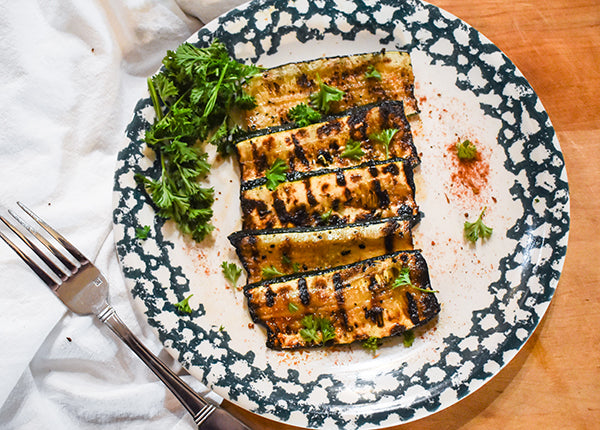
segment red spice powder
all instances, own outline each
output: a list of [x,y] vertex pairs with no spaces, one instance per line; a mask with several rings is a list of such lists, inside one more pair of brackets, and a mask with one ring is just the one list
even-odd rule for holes
[[456,142],[447,146],[447,152],[449,153],[451,162],[451,185],[450,189],[453,195],[460,199],[465,199],[476,200],[487,187],[490,168],[489,161],[481,149],[481,145],[475,140],[469,139],[478,149],[475,159],[467,160],[459,159],[457,155]]

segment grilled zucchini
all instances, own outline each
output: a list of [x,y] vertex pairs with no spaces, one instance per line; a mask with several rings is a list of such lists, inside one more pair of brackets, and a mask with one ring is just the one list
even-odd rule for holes
[[[267,328],[267,346],[276,349],[310,347],[329,343],[344,344],[373,337],[380,338],[397,335],[431,320],[440,312],[440,305],[431,289],[426,263],[419,251],[402,251],[323,271],[289,276],[246,286],[245,292],[253,321]],[[396,281],[407,272],[411,284]]]
[[411,230],[414,220],[392,218],[383,220],[354,224],[340,228],[332,227],[302,228],[271,230],[240,231],[230,235],[229,239],[234,246],[241,261],[248,274],[248,282],[257,282],[275,274],[287,275],[302,271],[309,271],[347,264],[400,250],[409,250],[413,248]]
[[[383,160],[391,158],[406,158],[413,165],[418,164],[418,156],[413,142],[409,123],[405,116],[402,101],[385,101],[377,105],[355,108],[347,112],[344,116],[333,118],[328,121],[307,126],[302,128],[280,131],[266,135],[255,137],[239,142],[236,146],[241,172],[242,181],[248,181],[262,177],[277,158],[286,160],[290,171],[295,172],[304,172],[325,168],[339,168],[357,165],[367,160]],[[387,149],[373,137],[388,129],[396,130]],[[351,151],[352,145],[360,145],[359,153]]]
[[[256,107],[244,112],[243,122],[247,130],[258,130],[291,122],[288,117],[288,110],[301,103],[309,103],[310,95],[319,91],[319,79],[324,83],[345,92],[342,100],[330,103],[330,113],[340,113],[352,107],[365,105],[384,100],[402,100],[407,115],[418,112],[417,103],[414,94],[414,78],[409,53],[393,51],[327,58],[288,64],[273,68],[251,78],[244,87],[245,92],[256,99]],[[375,70],[380,77],[368,77]]]
[[305,226],[332,225],[343,225],[355,222],[399,216],[417,216],[418,208],[415,202],[412,181],[412,170],[401,159],[382,163],[371,163],[352,168],[321,171],[279,184],[272,192],[265,184],[256,186],[256,182],[242,184],[241,201],[244,229],[268,229]]

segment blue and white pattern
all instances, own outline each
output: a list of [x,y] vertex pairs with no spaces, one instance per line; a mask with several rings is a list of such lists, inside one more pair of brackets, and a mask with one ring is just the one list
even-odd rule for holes
[[[124,273],[137,304],[166,347],[195,375],[219,394],[256,413],[291,424],[313,428],[360,429],[394,425],[421,418],[449,406],[483,385],[513,358],[538,325],[554,295],[566,253],[569,224],[569,194],[564,162],[552,125],[537,96],[513,63],[480,33],[437,7],[415,0],[306,0],[288,1],[271,0],[251,2],[220,17],[199,32],[191,41],[204,47],[218,37],[238,59],[270,66],[317,57],[376,51],[382,48],[411,52],[417,83],[416,93],[433,94],[437,88],[471,102],[472,115],[494,125],[486,129],[492,134],[490,167],[495,206],[489,208],[495,234],[487,244],[475,247],[457,246],[464,255],[475,255],[482,261],[491,261],[489,270],[470,276],[455,273],[448,261],[457,257],[438,252],[439,246],[427,250],[427,242],[420,243],[439,287],[442,310],[435,330],[425,330],[410,349],[397,340],[388,341],[375,359],[358,346],[338,347],[332,351],[276,352],[264,348],[265,332],[251,326],[242,294],[229,287],[219,272],[220,261],[235,258],[226,240],[227,234],[239,228],[236,187],[240,184],[234,161],[215,159],[213,182],[217,190],[215,237],[198,247],[179,235],[172,225],[155,216],[149,202],[133,178],[135,173],[156,174],[158,167],[142,138],[154,115],[147,95],[137,103],[117,165],[114,193],[114,218],[117,247]],[[420,200],[425,217],[420,229],[438,229],[437,235],[460,236],[462,226],[451,222],[452,216],[436,215],[442,192],[431,189]],[[428,182],[426,163],[442,158],[434,145],[418,149],[423,152],[422,182]],[[192,293],[192,315],[181,315],[172,304]],[[135,228],[151,224],[151,236],[143,241],[135,238]],[[431,123],[424,119],[424,136]],[[423,96],[423,105],[435,102]]]

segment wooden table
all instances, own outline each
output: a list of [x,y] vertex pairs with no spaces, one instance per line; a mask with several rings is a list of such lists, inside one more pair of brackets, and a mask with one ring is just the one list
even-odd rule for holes
[[[523,73],[539,96],[555,127],[567,165],[571,203],[571,225],[566,263],[556,293],[547,313],[537,330],[512,362],[482,388],[456,404],[429,417],[398,427],[403,430],[446,429],[600,429],[600,272],[600,100],[600,0],[501,1],[497,0],[433,0],[434,4],[461,18],[485,35],[505,53]],[[257,429],[282,430],[295,428],[262,419],[228,404],[229,408],[240,414]]]

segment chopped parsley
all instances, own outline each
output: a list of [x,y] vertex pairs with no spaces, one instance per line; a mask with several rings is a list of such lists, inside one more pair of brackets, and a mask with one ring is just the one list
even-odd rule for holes
[[369,135],[369,139],[373,140],[383,145],[385,149],[385,155],[387,159],[389,156],[389,146],[394,136],[399,130],[397,129],[386,129],[377,133],[373,133]]
[[242,82],[260,71],[258,67],[237,62],[230,57],[225,45],[216,40],[209,47],[200,48],[188,43],[181,44],[175,52],[169,50],[163,61],[163,70],[147,80],[151,101],[157,117],[146,133],[144,140],[148,146],[155,151],[160,163],[160,175],[158,180],[137,172],[135,176],[138,183],[142,185],[156,207],[159,216],[175,221],[182,233],[191,235],[194,240],[201,241],[215,228],[210,224],[213,213],[214,189],[200,186],[199,181],[206,177],[210,169],[206,153],[198,143],[207,142],[216,145],[221,154],[233,153],[233,138],[240,132],[230,115],[234,108],[247,109],[254,106],[254,100],[242,91]]
[[492,233],[493,228],[486,226],[483,222],[482,218],[486,209],[488,209],[485,206],[478,218],[475,222],[471,222],[465,221],[464,226],[464,230],[466,238],[472,242],[476,242],[481,236],[482,240],[490,237]]
[[345,92],[336,88],[323,83],[319,75],[317,75],[317,80],[319,87],[319,91],[310,95],[310,100],[312,105],[321,112],[325,114],[329,113],[330,109],[330,103],[333,102],[342,100],[342,99],[345,94]]
[[192,309],[189,305],[189,300],[193,295],[194,294],[190,294],[190,295],[179,302],[174,304],[175,307],[181,312],[190,314],[192,313]]
[[321,221],[324,223],[328,223],[331,217],[332,213],[332,209],[329,209],[328,211],[320,215]]
[[412,346],[413,343],[415,338],[414,332],[412,330],[408,330],[403,333],[403,343],[405,347],[409,347]]
[[235,287],[238,280],[242,273],[242,269],[234,263],[230,263],[223,261],[221,266],[222,268],[222,272],[225,278],[231,282]]
[[298,311],[299,309],[299,307],[295,304],[291,302],[289,302],[288,305],[288,311],[289,309],[290,313],[294,313]]
[[410,277],[410,269],[404,266],[401,270],[398,276],[394,281],[393,286],[392,284],[392,289],[407,285],[416,290],[427,293],[436,293],[440,292],[436,290],[427,289],[419,287],[413,284]]
[[274,191],[280,183],[285,182],[286,178],[285,173],[288,169],[288,167],[283,160],[277,158],[273,164],[266,173],[266,177],[267,181],[266,186],[270,191]]
[[367,71],[364,76],[367,79],[373,78],[379,80],[380,82],[382,78],[381,75],[373,65],[370,65]]
[[371,336],[366,340],[362,343],[362,347],[368,350],[373,353],[376,353],[378,349],[382,344],[382,340],[380,338],[373,336]]
[[262,268],[262,275],[263,279],[269,279],[281,276],[284,276],[284,274],[272,265],[271,266]]
[[288,112],[288,118],[296,123],[296,125],[300,127],[304,127],[317,122],[321,119],[321,113],[304,103],[300,103],[294,107],[290,108]]
[[347,143],[344,150],[341,155],[341,157],[354,159],[358,160],[365,154],[361,147],[361,143],[357,141],[350,139]]
[[458,143],[456,147],[457,149],[457,155],[459,159],[464,160],[471,160],[475,158],[477,154],[477,149],[475,145],[468,140],[464,140],[462,143]]
[[326,318],[314,317],[311,315],[305,315],[301,321],[304,328],[300,330],[301,337],[307,342],[321,343],[323,344],[330,340],[335,338],[335,330],[330,321]]
[[150,231],[151,227],[149,225],[145,225],[144,227],[138,228],[135,229],[135,237],[141,240],[144,240],[148,238]]

